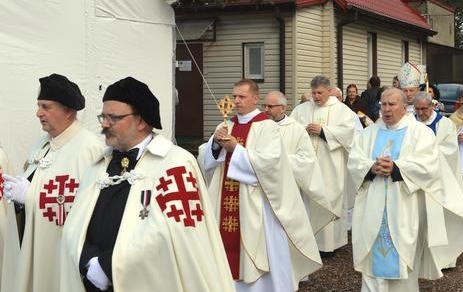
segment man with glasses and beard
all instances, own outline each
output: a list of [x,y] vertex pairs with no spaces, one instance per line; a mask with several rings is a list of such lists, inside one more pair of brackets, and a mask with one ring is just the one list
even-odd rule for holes
[[215,220],[209,205],[206,187],[194,157],[152,130],[161,128],[159,103],[146,84],[131,77],[127,77],[109,86],[104,94],[102,114],[98,116],[108,149],[88,170],[81,187],[82,191],[76,201],[64,231],[62,249],[63,267],[61,277],[61,292],[124,291],[168,291],[173,292],[187,291],[192,292],[215,291],[234,292],[233,285]]

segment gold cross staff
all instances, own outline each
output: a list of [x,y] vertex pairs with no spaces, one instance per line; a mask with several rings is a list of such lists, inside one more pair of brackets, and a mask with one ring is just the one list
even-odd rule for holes
[[[227,129],[227,115],[231,113],[235,106],[229,96],[225,96],[218,104],[218,107],[224,118],[224,128]],[[231,139],[229,138],[223,138],[220,140],[225,141],[227,141]]]

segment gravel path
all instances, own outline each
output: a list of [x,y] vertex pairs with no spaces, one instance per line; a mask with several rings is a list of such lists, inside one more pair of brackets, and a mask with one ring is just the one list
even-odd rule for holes
[[[300,284],[299,292],[356,292],[360,291],[361,285],[361,274],[354,271],[352,260],[352,248],[349,241],[349,244],[337,250],[332,257],[323,259],[324,266],[319,270],[309,276],[309,281]],[[420,280],[420,292],[463,292],[463,256],[459,256],[456,269],[444,270],[444,277],[438,280],[432,281],[424,280]]]

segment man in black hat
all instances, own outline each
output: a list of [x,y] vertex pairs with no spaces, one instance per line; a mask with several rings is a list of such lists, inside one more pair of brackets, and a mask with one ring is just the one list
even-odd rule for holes
[[206,188],[194,157],[162,136],[154,133],[152,128],[161,129],[158,101],[145,84],[131,77],[127,77],[109,86],[103,98],[103,111],[98,117],[108,148],[104,155],[89,169],[79,197],[66,224],[62,248],[63,266],[61,277],[61,291],[71,292],[94,291],[187,291],[192,292],[215,291],[233,291],[233,285],[226,263],[226,258],[215,221],[209,206]]
[[[85,105],[85,100],[77,85],[61,75],[54,74],[40,79],[40,90],[37,103],[38,107],[36,114],[43,129],[46,133],[40,137],[26,163],[23,175],[15,177],[5,174],[5,197],[25,209],[25,224],[21,248],[19,252],[20,239],[22,232],[18,230],[14,216],[9,216],[7,231],[6,253],[9,257],[4,260],[2,291],[32,292],[36,291],[59,292],[59,281],[55,276],[59,275],[60,267],[59,251],[62,229],[72,205],[86,167],[90,165],[101,153],[103,148],[95,135],[83,127],[76,117],[78,111],[83,109]],[[14,212],[13,205],[10,205],[8,212]]]

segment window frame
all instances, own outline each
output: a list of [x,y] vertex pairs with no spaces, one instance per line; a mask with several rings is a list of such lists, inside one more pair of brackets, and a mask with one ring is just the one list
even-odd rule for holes
[[[242,45],[242,49],[243,59],[242,66],[243,78],[245,79],[249,79],[254,81],[257,83],[263,83],[265,79],[265,43],[263,42],[249,42],[247,43],[243,43]],[[252,74],[249,72],[250,66],[250,62],[249,51],[253,48],[260,48],[261,56],[261,74]]]

